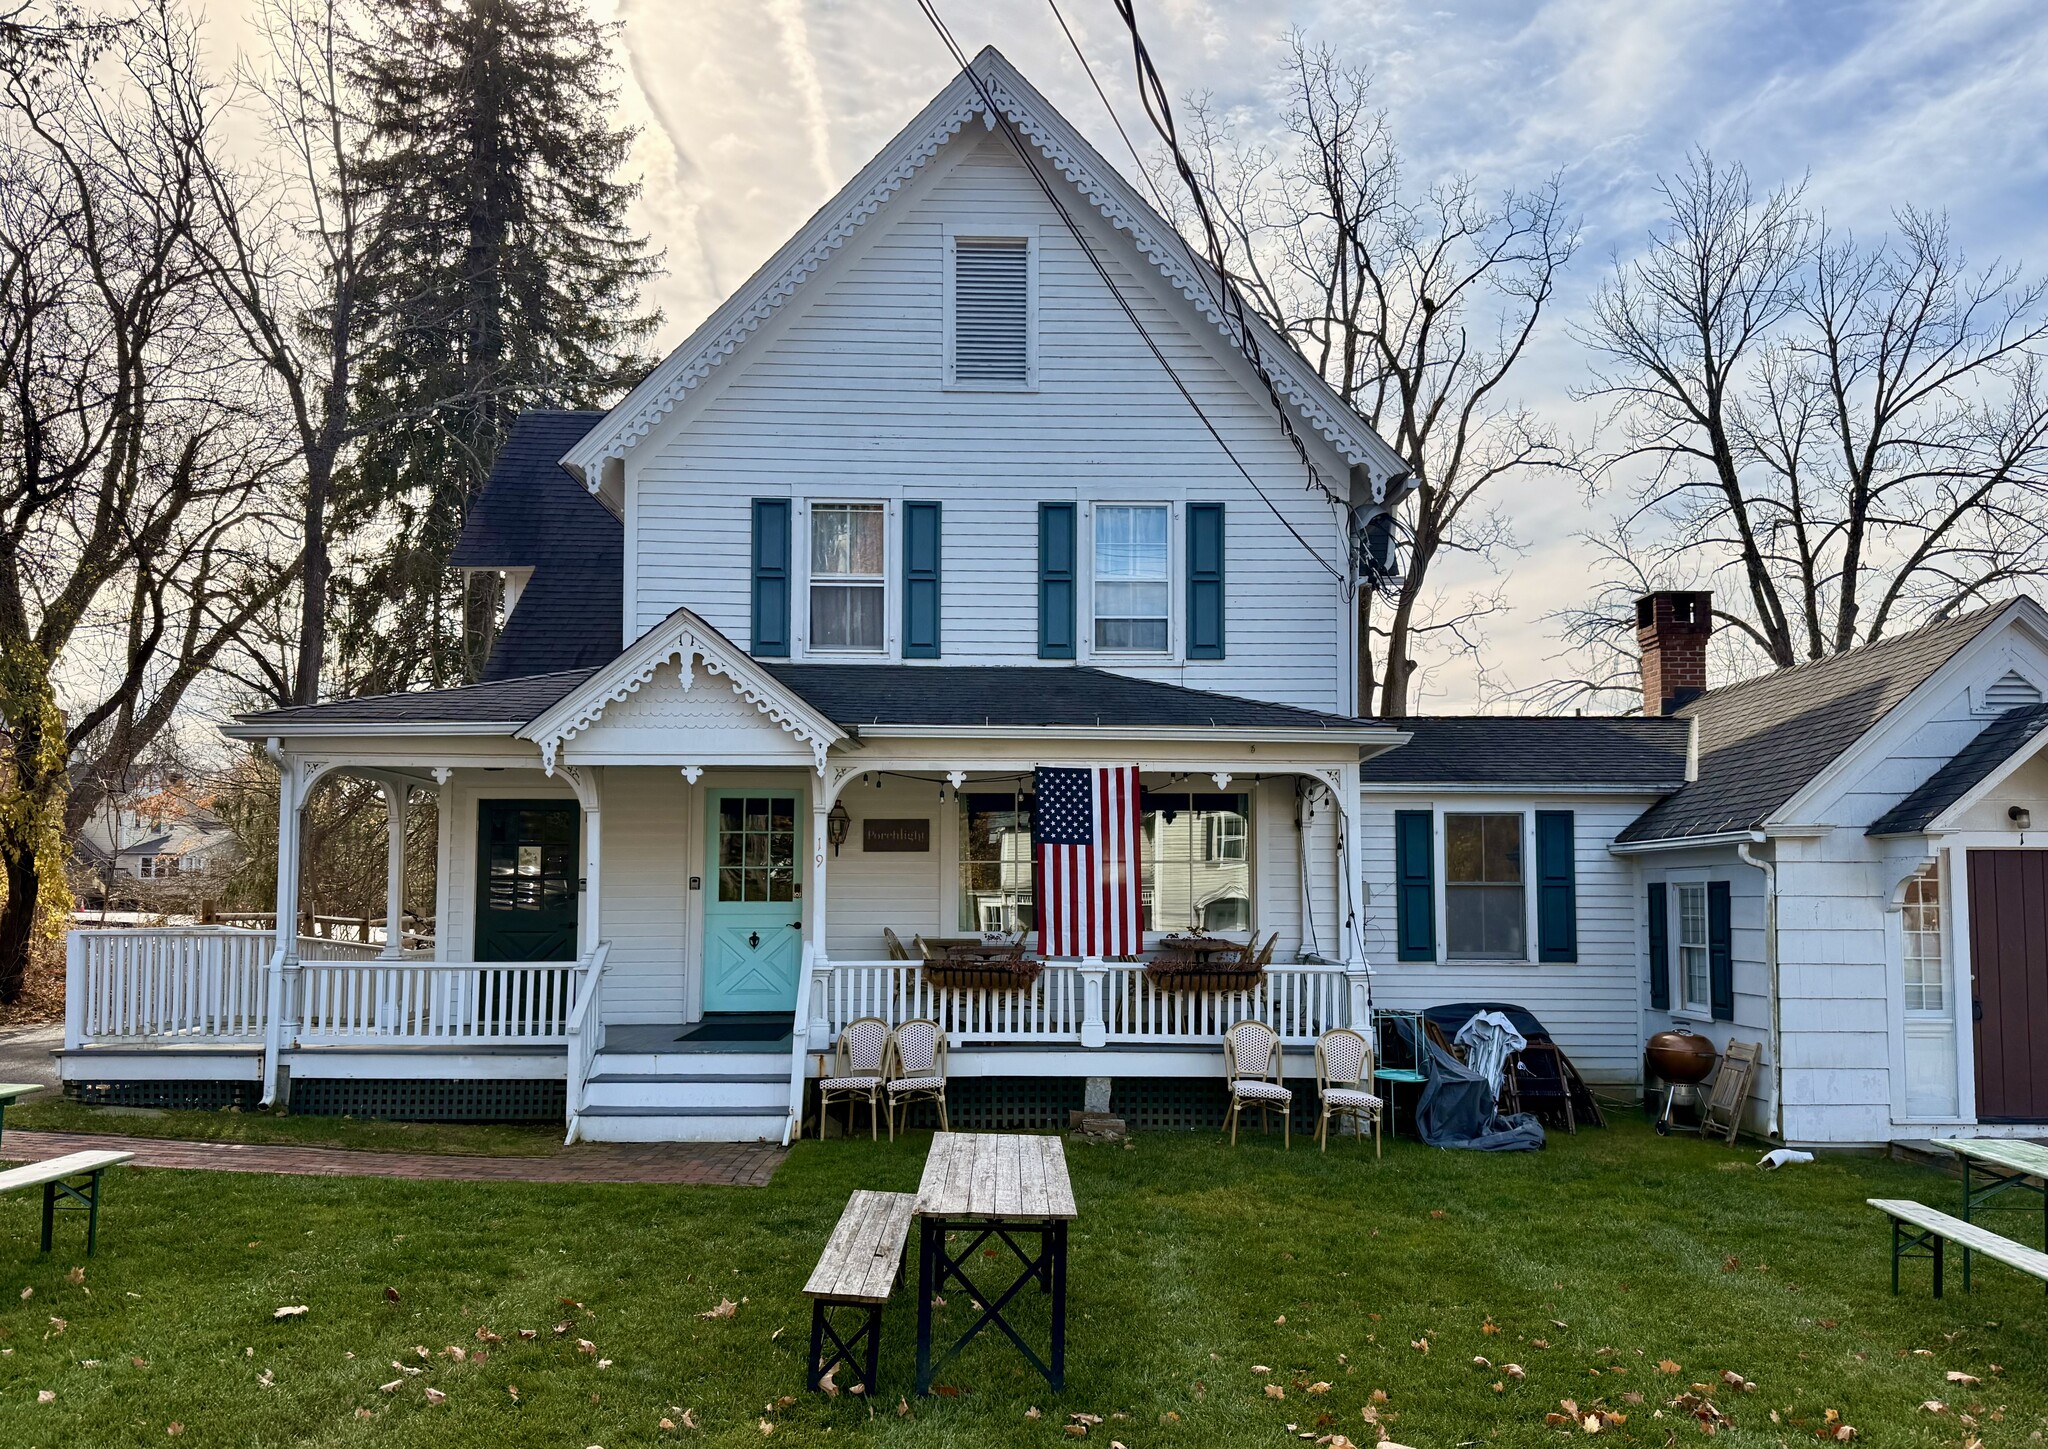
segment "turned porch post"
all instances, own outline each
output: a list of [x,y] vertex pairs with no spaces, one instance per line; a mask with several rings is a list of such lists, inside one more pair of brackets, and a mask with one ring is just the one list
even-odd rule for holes
[[387,940],[381,956],[385,959],[399,959],[403,954],[403,937],[406,834],[409,805],[409,788],[403,781],[380,781],[387,805],[388,838],[387,847],[387,905],[386,920]]
[[1363,808],[1361,770],[1357,764],[1346,764],[1340,771],[1339,821],[1343,839],[1337,855],[1340,878],[1338,896],[1339,923],[1342,934],[1340,959],[1347,979],[1351,1025],[1363,1031],[1370,1022],[1370,969],[1363,952],[1362,885]]

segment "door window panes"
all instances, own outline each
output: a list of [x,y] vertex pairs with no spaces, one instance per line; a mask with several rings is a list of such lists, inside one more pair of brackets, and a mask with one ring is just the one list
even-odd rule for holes
[[486,908],[495,911],[541,912],[561,909],[573,896],[576,817],[573,811],[548,809],[511,811],[495,822],[488,844]]
[[967,931],[1016,933],[1035,927],[1034,888],[1035,854],[1032,839],[1032,795],[1006,792],[966,792],[958,796],[961,810],[961,882],[959,926]]
[[1097,505],[1094,510],[1094,643],[1098,651],[1166,653],[1170,635],[1170,510],[1164,505]]
[[1707,889],[1703,882],[1676,885],[1677,907],[1678,954],[1682,987],[1682,1003],[1687,1010],[1699,1013],[1710,1013],[1711,973],[1708,939]]
[[1448,954],[1456,958],[1526,960],[1526,918],[1523,865],[1523,817],[1518,813],[1499,814],[1445,815],[1445,902]]
[[1941,908],[1938,866],[1930,862],[1906,883],[1902,908],[1902,932],[1904,952],[1904,1007],[1908,1012],[1941,1013],[1946,1010],[1942,942]]
[[885,648],[886,551],[884,542],[885,510],[880,504],[820,504],[811,508],[810,617],[810,647],[817,650],[878,652]]
[[718,899],[722,902],[787,902],[795,899],[796,815],[794,796],[728,796],[719,801],[718,846]]

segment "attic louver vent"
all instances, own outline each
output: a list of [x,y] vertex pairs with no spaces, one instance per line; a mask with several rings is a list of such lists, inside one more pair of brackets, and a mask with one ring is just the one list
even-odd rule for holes
[[1029,385],[1029,248],[1024,240],[959,240],[955,242],[953,360],[955,382]]
[[1985,689],[1982,706],[1988,711],[1997,712],[2040,704],[2044,696],[2039,688],[2016,671],[2010,671]]

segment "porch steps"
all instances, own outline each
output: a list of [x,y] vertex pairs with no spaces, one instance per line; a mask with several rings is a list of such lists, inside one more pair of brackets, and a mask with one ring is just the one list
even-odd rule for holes
[[597,1055],[585,1105],[577,1117],[579,1138],[592,1141],[779,1141],[788,1115],[790,1058],[786,1047],[779,1051],[605,1051]]

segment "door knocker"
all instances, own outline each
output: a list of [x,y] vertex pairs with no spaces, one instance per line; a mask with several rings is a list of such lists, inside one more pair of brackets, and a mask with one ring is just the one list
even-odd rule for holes
[[748,940],[751,949],[758,949],[760,942],[760,937],[758,931],[750,932]]

